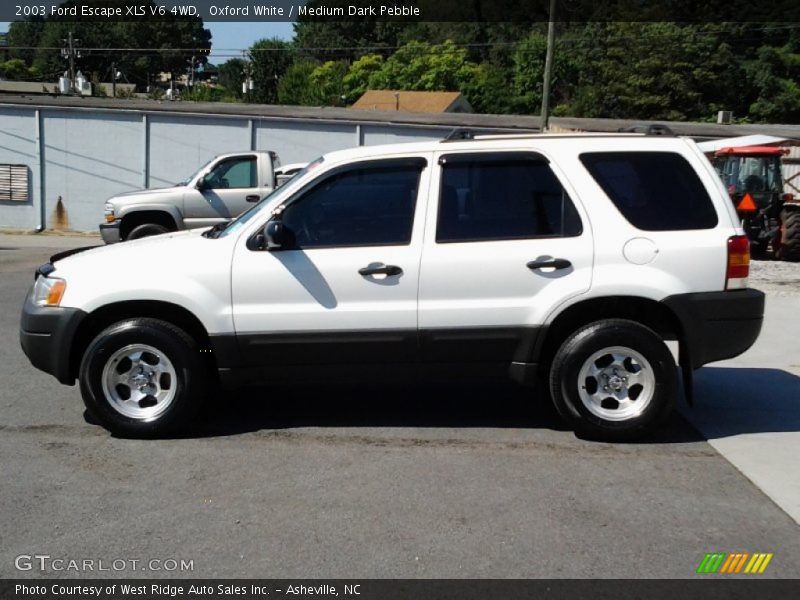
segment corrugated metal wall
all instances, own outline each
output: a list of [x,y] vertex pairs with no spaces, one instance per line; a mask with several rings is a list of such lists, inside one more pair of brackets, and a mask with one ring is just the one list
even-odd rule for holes
[[215,155],[249,149],[277,151],[283,164],[309,161],[329,151],[357,146],[441,138],[451,127],[419,127],[390,123],[366,124],[315,120],[194,115],[158,112],[76,110],[68,108],[0,106],[0,164],[23,164],[29,167],[30,196],[26,202],[0,201],[0,228],[34,229],[43,222],[47,228],[94,232],[102,218],[104,201],[115,194],[144,188],[169,186],[187,177]]
[[800,197],[800,146],[792,146],[790,152],[785,158],[782,169],[784,181],[784,191],[788,193],[792,193],[796,196]]

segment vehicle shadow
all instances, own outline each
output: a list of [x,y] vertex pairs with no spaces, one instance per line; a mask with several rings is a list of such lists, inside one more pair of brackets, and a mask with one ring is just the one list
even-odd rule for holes
[[[541,429],[565,432],[571,431],[557,413],[549,397],[535,397],[533,390],[509,384],[420,384],[393,386],[354,384],[253,387],[231,392],[222,392],[210,402],[203,416],[185,437],[211,437],[230,436],[264,430],[282,430],[304,427],[362,427],[389,428],[408,427],[431,428],[502,428]],[[703,442],[704,438],[681,417],[676,414],[664,427],[638,444]]]
[[708,440],[743,434],[778,432],[800,432],[800,377],[782,369],[764,368],[706,367],[695,372],[695,407],[681,410],[686,417]]

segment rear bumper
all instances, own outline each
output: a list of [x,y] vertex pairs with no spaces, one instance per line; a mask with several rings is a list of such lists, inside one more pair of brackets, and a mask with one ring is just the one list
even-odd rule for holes
[[684,339],[692,367],[697,368],[710,362],[736,357],[750,348],[759,336],[763,322],[765,295],[760,290],[747,289],[716,292],[681,294],[668,297],[662,302],[676,314],[681,323]]
[[70,367],[71,363],[70,349],[78,327],[87,314],[78,308],[46,307],[37,306],[31,301],[30,292],[23,307],[20,326],[20,342],[23,351],[33,366],[57,378],[60,383],[74,385],[75,379]]
[[107,244],[117,243],[121,241],[120,226],[120,222],[117,221],[112,223],[101,223],[99,227],[102,239]]

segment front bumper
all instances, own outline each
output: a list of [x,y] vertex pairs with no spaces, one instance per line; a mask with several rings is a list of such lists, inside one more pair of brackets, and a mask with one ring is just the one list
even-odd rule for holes
[[711,362],[736,357],[751,347],[759,336],[763,321],[765,298],[764,292],[753,289],[718,292],[693,293],[670,296],[663,301],[680,320],[683,332],[683,338],[689,355],[692,368],[697,368]]
[[85,312],[77,308],[59,307],[45,307],[34,305],[29,291],[23,307],[20,326],[20,341],[23,351],[34,367],[54,376],[63,384],[72,385],[76,381],[71,364],[70,350],[77,328],[86,316]]
[[120,226],[120,221],[116,221],[111,223],[101,223],[99,227],[102,239],[107,244],[117,243],[121,241]]

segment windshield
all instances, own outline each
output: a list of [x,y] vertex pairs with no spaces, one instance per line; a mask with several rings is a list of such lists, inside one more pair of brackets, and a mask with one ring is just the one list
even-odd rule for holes
[[238,231],[260,212],[263,207],[277,197],[292,191],[296,188],[298,183],[305,175],[313,170],[323,162],[323,158],[321,157],[313,161],[293,175],[288,181],[268,194],[256,204],[235,219],[229,222],[222,228],[218,231],[214,237],[224,237]]
[[767,192],[781,192],[782,182],[779,156],[728,156],[716,161],[717,169],[730,194],[735,194]]
[[177,187],[184,186],[189,184],[199,173],[205,169],[207,165],[204,164],[194,172],[187,178],[174,185]]

